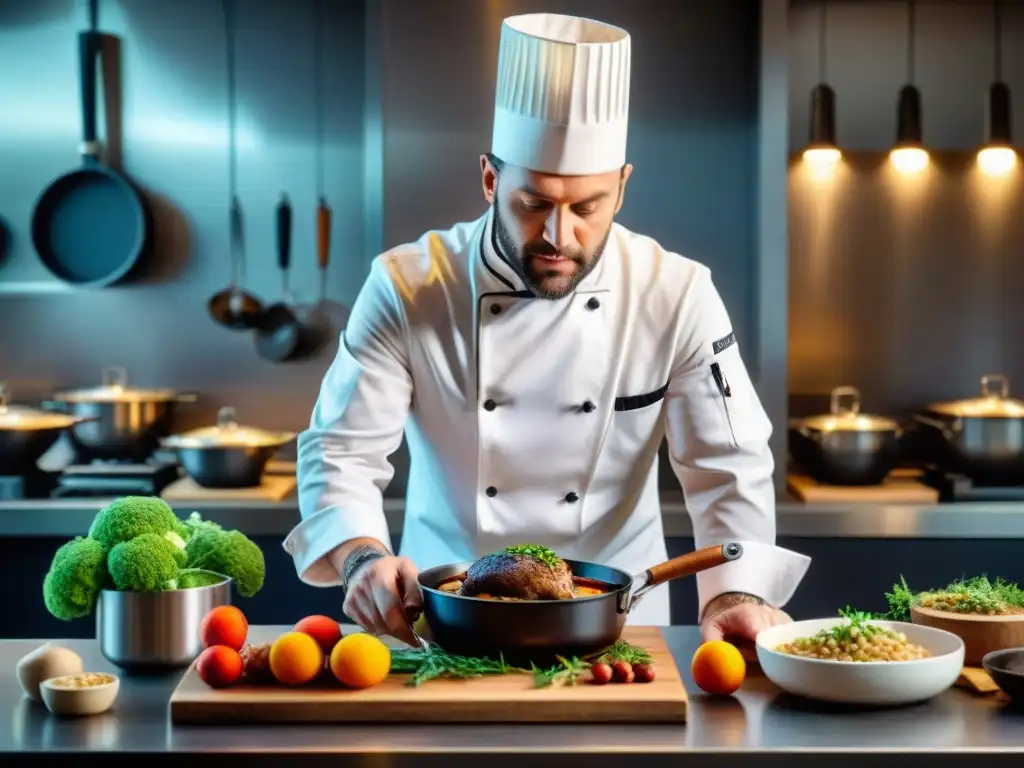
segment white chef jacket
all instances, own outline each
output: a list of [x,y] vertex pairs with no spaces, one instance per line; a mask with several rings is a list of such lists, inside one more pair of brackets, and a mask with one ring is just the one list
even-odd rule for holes
[[[298,436],[297,474],[301,521],[283,542],[304,582],[323,587],[341,583],[325,554],[352,537],[372,537],[392,547],[381,496],[395,471],[389,461],[405,434],[411,459],[401,550],[420,570],[441,564],[471,560],[512,544],[533,543],[549,546],[563,557],[600,562],[637,574],[667,559],[658,491],[658,448],[666,435],[672,467],[680,480],[698,548],[737,540],[745,544],[742,558],[696,575],[701,613],[709,600],[726,591],[743,591],[781,607],[789,600],[807,570],[810,558],[775,546],[773,459],[767,442],[772,429],[746,371],[729,317],[706,266],[663,249],[658,243],[614,223],[602,258],[573,294],[557,301],[534,297],[494,248],[491,211],[475,221],[428,233],[377,257],[355,302],[336,357],[324,378],[309,428]],[[668,589],[665,584],[648,592],[629,616],[631,624],[670,624]]]

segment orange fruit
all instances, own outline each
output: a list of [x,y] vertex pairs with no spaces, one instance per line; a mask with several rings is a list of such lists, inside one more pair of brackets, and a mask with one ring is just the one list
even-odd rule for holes
[[330,656],[330,669],[335,678],[344,685],[351,688],[367,688],[378,684],[387,678],[391,664],[391,652],[389,647],[376,637],[365,633],[355,633],[342,638],[335,646]]
[[229,605],[221,605],[210,610],[202,620],[200,629],[201,641],[206,648],[221,645],[226,646],[236,651],[240,650],[245,643],[247,637],[248,625],[246,617],[239,608]]
[[714,695],[729,695],[739,689],[745,679],[746,663],[740,651],[733,645],[725,641],[710,641],[702,644],[694,654],[691,664],[691,673],[697,686],[707,693]]
[[324,654],[319,644],[309,635],[302,632],[291,631],[280,636],[272,644],[269,656],[269,664],[271,672],[278,681],[287,685],[300,685],[310,682],[324,670]]
[[321,615],[312,615],[304,618],[295,625],[294,630],[308,634],[316,640],[325,654],[329,654],[342,635],[339,623],[329,617]]
[[224,645],[214,645],[206,648],[196,659],[196,668],[201,679],[208,685],[215,688],[227,687],[234,684],[241,678],[243,670],[243,664],[240,654],[234,649]]

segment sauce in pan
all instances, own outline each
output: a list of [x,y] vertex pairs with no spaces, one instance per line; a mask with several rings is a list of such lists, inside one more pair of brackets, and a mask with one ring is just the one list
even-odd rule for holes
[[[575,597],[586,597],[604,594],[614,590],[615,586],[604,582],[583,577],[573,576],[573,581],[575,588]],[[461,586],[466,577],[466,572],[445,580],[437,587],[441,591],[456,594],[460,594]],[[515,601],[520,598],[511,597],[495,596],[485,593],[481,593],[473,596],[479,598],[511,601]]]

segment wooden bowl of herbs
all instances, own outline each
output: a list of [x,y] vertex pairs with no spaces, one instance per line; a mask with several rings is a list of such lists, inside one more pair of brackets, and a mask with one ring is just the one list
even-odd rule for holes
[[888,595],[891,617],[908,617],[912,623],[948,631],[960,637],[965,643],[965,666],[980,667],[983,659],[989,653],[1010,648],[1024,647],[1024,590],[1016,584],[997,578],[991,581],[985,576],[951,582],[942,589],[914,592],[903,578]]

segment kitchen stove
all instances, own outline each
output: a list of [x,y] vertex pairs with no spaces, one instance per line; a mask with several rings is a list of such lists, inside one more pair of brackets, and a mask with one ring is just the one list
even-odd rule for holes
[[0,501],[91,498],[130,495],[158,495],[169,485],[179,478],[180,470],[176,461],[158,457],[154,457],[142,463],[101,461],[49,470],[40,469],[15,476],[0,476]]
[[1024,486],[997,486],[977,485],[968,477],[950,472],[946,472],[933,468],[925,470],[921,477],[922,482],[938,491],[940,503],[960,502],[1009,501],[1024,501]]

